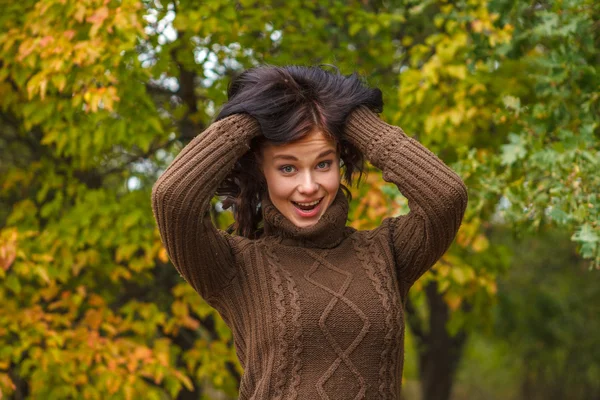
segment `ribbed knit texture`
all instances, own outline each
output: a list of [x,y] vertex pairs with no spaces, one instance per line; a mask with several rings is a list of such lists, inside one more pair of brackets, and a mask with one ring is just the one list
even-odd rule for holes
[[385,180],[396,184],[409,201],[410,213],[404,216],[385,219],[379,228],[369,231],[358,231],[346,226],[349,203],[341,190],[320,220],[309,228],[297,228],[276,209],[267,196],[263,197],[264,236],[256,240],[229,235],[214,228],[209,215],[210,201],[218,185],[233,167],[235,160],[248,150],[250,138],[260,134],[257,122],[248,115],[233,115],[215,123],[188,144],[156,182],[152,194],[152,206],[167,252],[178,271],[221,315],[232,330],[237,354],[244,369],[239,399],[399,399],[403,361],[404,319],[403,306],[409,287],[447,251],[459,227],[467,202],[466,188],[460,178],[433,154],[398,128],[385,123],[373,112],[361,106],[347,120],[345,134],[383,174]]

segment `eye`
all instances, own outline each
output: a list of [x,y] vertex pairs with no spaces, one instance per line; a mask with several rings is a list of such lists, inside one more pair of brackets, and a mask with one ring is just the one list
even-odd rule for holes
[[317,168],[320,169],[325,169],[329,168],[332,164],[332,161],[328,160],[327,161],[323,161],[317,164]]
[[290,173],[294,172],[294,167],[290,165],[285,165],[281,167],[280,166],[279,170],[284,173],[286,174],[290,174]]

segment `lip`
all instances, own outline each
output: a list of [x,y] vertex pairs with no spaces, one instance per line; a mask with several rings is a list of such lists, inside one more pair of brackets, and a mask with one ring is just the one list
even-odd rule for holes
[[[323,205],[324,196],[316,207],[311,210],[306,211],[298,208],[292,201],[292,204],[294,209],[297,215],[302,218],[310,218],[314,217],[319,214],[320,211]],[[304,201],[301,203],[309,203],[312,201]],[[317,201],[318,199],[316,200],[311,200],[313,201]]]

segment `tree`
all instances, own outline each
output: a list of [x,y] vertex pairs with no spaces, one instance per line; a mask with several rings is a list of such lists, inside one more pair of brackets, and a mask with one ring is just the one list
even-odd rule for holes
[[[231,346],[231,334],[220,318],[170,268],[150,211],[150,188],[160,172],[189,140],[204,130],[225,98],[225,87],[232,73],[256,64],[335,64],[345,73],[356,71],[368,77],[368,83],[382,88],[387,105],[383,118],[421,140],[460,172],[469,185],[470,207],[454,247],[426,277],[415,285],[410,323],[420,340],[424,389],[427,394],[432,380],[445,382],[440,394],[427,395],[427,399],[447,398],[461,344],[443,347],[450,352],[444,364],[427,356],[433,337],[458,340],[475,325],[486,323],[496,289],[495,276],[506,268],[502,251],[489,243],[486,230],[497,213],[519,230],[555,222],[570,227],[583,255],[598,264],[598,178],[595,168],[598,158],[598,7],[591,0],[528,4],[508,1],[430,2],[301,1],[271,2],[210,0],[201,4],[185,1],[26,0],[6,5],[0,18],[0,264],[0,302],[0,389],[18,399],[29,396],[49,398],[162,397],[197,398],[211,386],[234,396],[241,370]],[[381,195],[401,197],[374,171],[352,207],[355,226],[366,228],[378,222],[385,212],[401,212],[394,204],[389,210]],[[229,217],[215,208],[215,220],[223,226]],[[425,322],[436,315],[444,315],[434,326]]]
[[597,319],[593,317],[600,311],[598,304],[598,274],[589,274],[569,241],[569,236],[555,229],[530,237],[509,240],[509,245],[515,249],[514,266],[508,275],[500,281],[499,298],[494,327],[494,336],[512,349],[513,362],[522,370],[520,389],[522,399],[594,399],[600,397],[600,387],[598,369],[600,365],[600,353],[595,338],[590,333],[596,330]]

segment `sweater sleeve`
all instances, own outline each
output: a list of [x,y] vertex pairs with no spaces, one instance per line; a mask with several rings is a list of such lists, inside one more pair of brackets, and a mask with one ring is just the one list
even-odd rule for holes
[[161,238],[170,259],[179,273],[202,296],[207,299],[215,295],[233,279],[235,275],[233,248],[234,239],[226,233],[215,228],[210,217],[210,202],[219,184],[232,169],[237,159],[249,149],[250,139],[260,133],[259,123],[252,117],[245,114],[236,114],[215,122],[185,146],[152,187],[152,210],[158,226]]
[[394,218],[388,218],[383,222],[389,226],[389,233],[394,249],[398,278],[406,290],[444,254],[453,240],[460,226],[467,204],[467,191],[462,179],[430,151],[414,139],[407,136],[401,128],[387,124],[368,108],[361,106],[353,111],[348,117],[345,128],[345,133],[349,140],[358,147],[374,166],[382,170],[384,180],[395,184],[408,201],[410,212],[406,215]]

